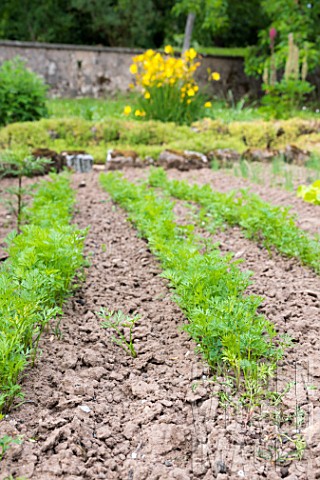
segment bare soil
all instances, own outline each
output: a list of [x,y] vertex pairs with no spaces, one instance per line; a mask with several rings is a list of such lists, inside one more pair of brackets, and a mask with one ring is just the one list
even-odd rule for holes
[[[217,234],[214,239],[220,241],[222,252],[231,251],[244,260],[241,268],[250,269],[254,274],[250,292],[265,297],[261,310],[275,323],[279,332],[291,334],[294,342],[279,367],[277,384],[269,387],[281,391],[289,381],[294,383],[280,406],[265,405],[251,412],[219,401],[224,388],[210,377],[208,370],[194,352],[195,345],[179,329],[187,319],[173,301],[165,280],[161,278],[159,265],[148,249],[147,243],[137,235],[120,208],[114,205],[98,185],[97,174],[74,175],[74,186],[79,190],[75,222],[81,227],[91,226],[86,243],[86,253],[92,263],[87,270],[85,283],[66,304],[59,331],[50,330],[43,337],[41,343],[42,354],[33,369],[29,369],[22,381],[26,401],[12,410],[0,424],[0,435],[23,435],[23,444],[11,446],[0,464],[0,480],[10,475],[23,476],[30,480],[77,479],[162,480],[213,479],[320,479],[320,375],[319,350],[320,278],[297,262],[270,254],[245,238],[237,228]],[[102,328],[96,313],[101,306],[130,314],[139,313],[143,317],[134,330],[134,343],[139,356],[134,360],[110,340],[110,332]],[[171,172],[171,176],[202,182],[210,182],[220,190],[240,187],[238,180],[215,171]],[[313,232],[319,227],[318,208],[298,201],[293,205],[301,223],[307,211],[312,222],[305,227]],[[292,440],[299,431],[307,438],[308,446],[301,461],[293,459],[295,452]],[[269,190],[268,201],[283,202],[294,200],[292,196]],[[129,170],[125,173],[129,178],[136,179],[139,171]],[[181,221],[185,214],[183,207],[176,209]],[[78,187],[84,179],[86,187]]]

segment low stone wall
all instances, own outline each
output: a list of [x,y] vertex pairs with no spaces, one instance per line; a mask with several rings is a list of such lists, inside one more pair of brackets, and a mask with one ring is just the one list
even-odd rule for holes
[[[132,80],[129,67],[132,62],[132,57],[142,51],[120,48],[113,48],[26,42],[0,41],[0,64],[5,60],[18,56],[26,60],[28,67],[42,76],[50,86],[50,92],[52,96],[70,97],[84,96],[99,97],[119,91],[127,91]],[[259,81],[247,78],[244,72],[244,61],[242,57],[227,57],[204,55],[201,61],[201,66],[196,74],[201,87],[207,89],[210,94],[220,97],[225,97],[231,91],[235,100],[246,94],[257,97],[260,87]],[[220,73],[222,79],[218,82],[207,82],[207,68]]]

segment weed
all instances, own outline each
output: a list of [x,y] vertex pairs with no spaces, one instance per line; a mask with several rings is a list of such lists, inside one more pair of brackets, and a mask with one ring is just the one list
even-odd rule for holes
[[199,385],[199,382],[193,382],[191,386],[191,389],[193,393],[196,392],[197,389]]
[[285,189],[289,191],[293,191],[294,189],[293,180],[293,176],[291,171],[287,170],[284,173],[285,185]]
[[18,233],[21,233],[21,227],[23,220],[23,215],[26,207],[25,196],[30,194],[34,187],[33,185],[25,186],[23,184],[23,178],[32,176],[43,172],[45,165],[50,162],[50,160],[41,158],[35,159],[25,150],[16,150],[14,151],[8,150],[1,153],[0,176],[10,175],[17,178],[17,185],[6,189],[5,191],[11,196],[10,200],[6,201],[10,211],[16,217],[17,223],[17,229]]
[[29,480],[25,477],[15,477],[12,475],[8,476],[10,477],[5,477],[4,480]]
[[249,165],[247,161],[245,160],[241,160],[239,166],[241,174],[241,175],[243,178],[248,179],[249,177]]
[[6,452],[10,447],[10,446],[14,444],[18,444],[18,445],[22,443],[22,437],[20,436],[16,438],[6,435],[4,435],[4,436],[0,438],[0,461],[2,461],[3,457]]
[[[116,312],[112,311],[108,311],[103,308],[102,307],[98,315],[105,320],[102,324],[102,327],[105,328],[114,330],[116,334],[111,336],[112,341],[119,346],[128,354],[134,358],[136,358],[137,354],[133,344],[133,329],[136,323],[141,319],[141,315],[136,315],[133,317],[127,316],[120,310]],[[129,329],[129,339],[128,341],[123,331],[125,329]]]

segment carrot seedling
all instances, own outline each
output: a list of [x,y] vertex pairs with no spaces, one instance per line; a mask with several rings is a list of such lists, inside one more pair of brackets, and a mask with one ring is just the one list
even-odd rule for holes
[[[135,324],[141,319],[141,315],[136,315],[133,317],[127,316],[120,310],[116,312],[112,311],[108,311],[103,308],[102,307],[98,315],[105,320],[102,324],[102,327],[111,329],[115,331],[115,335],[111,335],[111,340],[116,344],[122,348],[125,352],[134,358],[138,357],[133,344],[133,329]],[[129,329],[129,339],[128,341],[124,333],[124,332],[125,327]]]

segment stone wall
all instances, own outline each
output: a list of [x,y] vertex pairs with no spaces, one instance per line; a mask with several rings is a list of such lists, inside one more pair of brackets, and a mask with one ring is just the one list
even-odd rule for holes
[[[137,50],[118,48],[94,47],[70,45],[7,41],[0,41],[0,64],[5,60],[18,56],[26,60],[28,67],[42,76],[50,86],[50,92],[52,96],[70,97],[84,96],[99,97],[119,91],[127,91],[132,79],[129,69],[133,56],[141,52]],[[248,79],[244,73],[244,61],[242,57],[227,57],[204,55],[201,61],[201,66],[197,73],[198,80],[202,88],[206,88],[211,94],[224,98],[230,90],[236,100],[247,94],[257,96],[260,87],[259,82],[252,79]],[[220,73],[222,79],[218,82],[207,82],[207,68]]]

